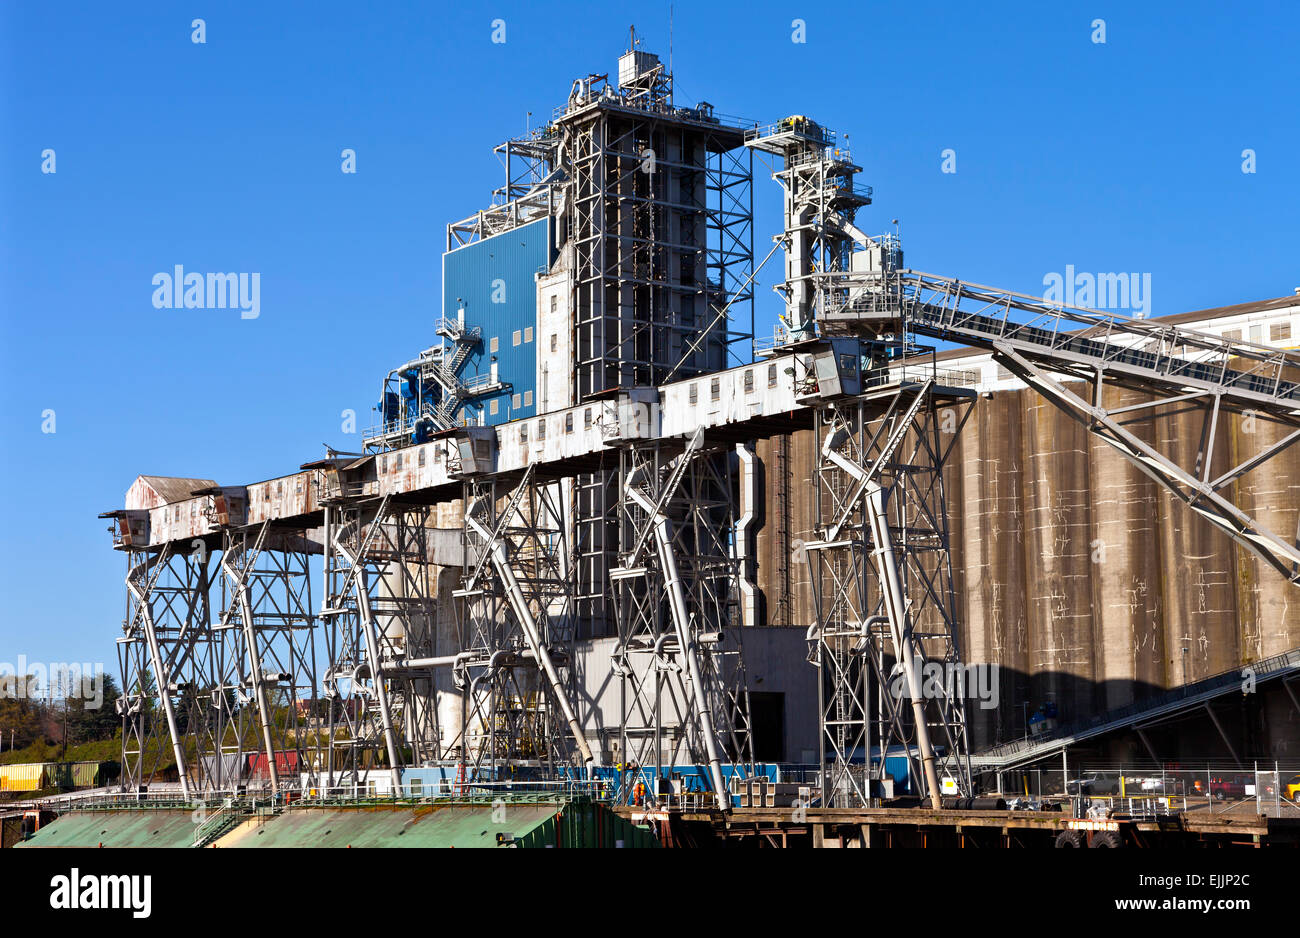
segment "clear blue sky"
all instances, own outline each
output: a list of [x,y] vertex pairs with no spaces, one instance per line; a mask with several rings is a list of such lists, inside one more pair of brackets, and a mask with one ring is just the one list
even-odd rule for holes
[[[124,603],[123,564],[96,513],[118,506],[136,473],[210,477],[230,485],[279,475],[322,453],[321,443],[356,449],[360,438],[340,433],[340,411],[353,407],[365,425],[385,371],[433,341],[445,223],[478,209],[501,176],[490,147],[562,102],[574,77],[613,70],[634,21],[647,49],[668,56],[668,4],[464,3],[205,3],[6,3],[0,11],[0,491],[0,660],[111,661]],[[900,217],[908,266],[1037,294],[1050,270],[1151,272],[1156,315],[1282,295],[1300,285],[1295,221],[1300,199],[1298,20],[1295,4],[1091,3],[822,4],[750,2],[676,4],[673,52],[679,104],[708,99],[719,111],[765,121],[800,112],[848,133],[877,199],[859,221],[870,232]],[[151,277],[180,263],[192,271],[259,271],[262,315],[249,321],[230,311],[153,309]],[[776,231],[779,192],[765,174],[757,182],[759,257]],[[773,265],[762,278],[760,323],[771,324]],[[358,173],[340,173],[342,148],[356,149]],[[206,45],[191,43],[191,18],[206,19]],[[1240,172],[1244,148],[1257,151],[1257,173]],[[41,174],[41,152],[55,149],[57,173]],[[940,173],[945,148],[957,152],[957,173]],[[1107,21],[1104,46],[1089,39],[1097,17]],[[806,20],[806,43],[791,42],[793,19]],[[506,20],[506,43],[490,42],[495,18]],[[56,433],[41,433],[43,410],[56,411]]]

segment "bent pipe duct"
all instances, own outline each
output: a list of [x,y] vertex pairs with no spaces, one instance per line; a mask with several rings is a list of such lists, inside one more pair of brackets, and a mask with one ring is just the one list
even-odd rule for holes
[[885,494],[879,483],[872,480],[867,483],[867,504],[869,521],[876,546],[874,552],[889,616],[892,636],[904,667],[916,726],[917,745],[921,756],[924,774],[932,807],[937,810],[941,808],[941,799],[934,754],[925,717],[919,669],[915,665],[916,658],[911,629],[907,621],[907,609],[885,508]]
[[750,548],[750,527],[755,517],[755,456],[747,443],[738,443],[736,449],[741,466],[741,497],[743,510],[735,528],[735,547],[739,570],[738,585],[742,596],[741,611],[742,626],[752,627],[757,625],[757,591],[752,578],[752,554]]
[[375,626],[368,591],[368,575],[364,568],[358,567],[358,556],[340,540],[336,540],[335,547],[355,572],[353,582],[367,654],[371,667],[376,697],[379,706],[394,793],[400,791],[401,776],[396,735],[387,689],[383,677]]
[[705,740],[714,792],[719,808],[724,811],[730,810],[730,799],[724,783],[712,715],[708,707],[695,643],[691,641],[689,617],[684,590],[672,550],[671,537],[671,524],[668,518],[654,506],[636,486],[630,486],[625,489],[628,496],[651,517],[671,612],[680,648],[685,659],[701,730]]
[[467,514],[466,523],[488,544],[491,561],[506,589],[508,599],[529,644],[551,688],[554,697],[568,725],[585,764],[589,765],[595,761],[580,723],[564,690],[563,683],[551,657],[542,644],[536,621],[529,608],[510,563],[503,543],[489,532],[473,517]]

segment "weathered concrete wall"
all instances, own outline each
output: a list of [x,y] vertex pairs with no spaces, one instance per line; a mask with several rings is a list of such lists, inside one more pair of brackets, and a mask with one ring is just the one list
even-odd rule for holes
[[[995,392],[978,398],[945,473],[962,655],[967,664],[997,663],[1002,671],[999,708],[970,712],[973,745],[1021,735],[1026,710],[1054,700],[1065,722],[1129,703],[1150,693],[1222,672],[1300,646],[1300,595],[1276,570],[1234,543],[1085,428],[1030,389]],[[812,539],[815,443],[809,430],[791,435],[787,454],[778,438],[756,446],[762,466],[764,512],[757,533],[758,579],[770,623],[807,626],[814,616],[806,564],[792,559],[787,567],[799,577],[788,585],[777,549],[796,538]],[[1297,445],[1245,477],[1229,496],[1285,539],[1295,533],[1300,512],[1300,451]],[[1199,413],[1165,409],[1138,411],[1125,426],[1184,466],[1194,466],[1203,426]],[[1220,419],[1212,478],[1284,435],[1264,420],[1232,416]],[[1107,388],[1104,404],[1114,408],[1143,400],[1134,392]]]

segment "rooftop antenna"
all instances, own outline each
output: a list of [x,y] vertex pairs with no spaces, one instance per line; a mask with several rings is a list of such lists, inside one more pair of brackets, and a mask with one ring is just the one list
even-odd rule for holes
[[673,73],[673,5],[670,1],[669,43],[669,66],[668,71],[670,79]]

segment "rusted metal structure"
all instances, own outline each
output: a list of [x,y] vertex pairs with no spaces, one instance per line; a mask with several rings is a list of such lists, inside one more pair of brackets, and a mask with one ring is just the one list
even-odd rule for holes
[[[1001,614],[1008,584],[980,584],[981,524],[1000,524],[999,487],[971,477],[967,459],[995,460],[1005,431],[1030,462],[1052,458],[1050,434],[1068,426],[1091,463],[1190,509],[1285,583],[1296,579],[1300,554],[1280,526],[1292,521],[1247,481],[1292,456],[1300,433],[1300,392],[1291,352],[1183,325],[1129,320],[905,269],[897,238],[864,235],[856,215],[871,202],[846,145],[806,116],[752,129],[674,102],[664,66],[634,45],[621,62],[618,88],[599,75],[579,82],[550,122],[502,148],[508,173],[495,205],[447,228],[459,296],[446,294],[438,332],[453,343],[396,368],[384,382],[383,418],[360,456],[332,454],[284,477],[241,487],[143,477],[114,518],[115,546],[128,556],[128,612],[121,639],[127,785],[145,785],[169,752],[187,792],[224,787],[233,778],[226,757],[263,757],[272,787],[353,784],[378,771],[395,790],[404,767],[454,762],[463,781],[579,775],[598,767],[699,767],[717,810],[731,806],[726,778],[747,773],[757,747],[742,636],[769,625],[800,629],[816,677],[818,797],[827,808],[857,808],[887,794],[886,756],[898,751],[932,806],[945,791],[971,794],[969,711],[961,695],[915,683],[923,667],[1000,662],[1009,627],[983,618]],[[730,368],[755,283],[749,188],[754,150],[774,157],[785,197],[784,256],[782,328]],[[954,360],[923,341],[968,345],[1040,396],[1056,417],[990,430],[986,412],[1006,406],[976,395]],[[1034,533],[1044,569],[1054,596],[1078,557],[1062,558],[1050,520]],[[1017,509],[1051,514],[1061,495],[1039,476],[1015,485]],[[308,562],[322,558],[321,607],[310,604]],[[465,285],[481,275],[484,296],[511,295],[503,314]],[[1113,525],[1141,513],[1129,506],[1106,510]],[[618,687],[617,708],[590,688]],[[1195,537],[1179,528],[1168,552]]]

